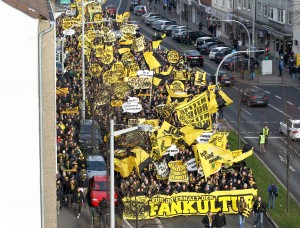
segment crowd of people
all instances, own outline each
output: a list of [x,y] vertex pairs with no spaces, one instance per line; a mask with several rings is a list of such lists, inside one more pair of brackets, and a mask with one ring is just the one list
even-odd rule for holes
[[[56,20],[56,32],[58,41],[65,37],[64,48],[67,53],[64,63],[64,72],[57,71],[57,88],[67,88],[67,92],[57,94],[57,191],[58,213],[64,204],[67,208],[77,204],[77,216],[80,217],[81,204],[85,202],[88,185],[86,174],[87,163],[85,158],[88,154],[81,147],[78,143],[79,122],[81,117],[79,112],[67,113],[67,109],[80,109],[82,96],[82,76],[81,49],[79,45],[81,32],[79,28],[74,28],[76,34],[64,37],[62,23],[67,14],[62,14]],[[111,107],[109,103],[94,105],[97,94],[103,96],[104,83],[102,75],[95,77],[91,75],[89,69],[91,65],[97,63],[102,67],[102,73],[110,69],[114,62],[122,61],[122,57],[117,50],[122,47],[117,40],[112,43],[114,55],[114,61],[109,65],[103,64],[100,58],[96,57],[95,50],[91,49],[89,58],[85,58],[86,88],[86,119],[92,118],[100,123],[102,135],[107,138],[109,131],[108,123],[110,118],[114,119],[117,128],[126,128],[132,119],[144,118],[149,119],[159,119],[161,125],[163,118],[154,110],[157,106],[166,104],[168,97],[168,92],[165,85],[170,85],[174,80],[175,74],[171,73],[167,76],[162,77],[161,83],[151,91],[150,89],[131,89],[123,98],[118,97],[109,90],[107,96],[110,96],[109,100],[120,99],[124,102],[130,97],[139,97],[143,110],[138,113],[124,113],[121,107]],[[169,195],[173,193],[188,192],[210,193],[214,191],[235,190],[257,188],[251,169],[247,168],[245,163],[227,170],[223,169],[208,177],[204,177],[201,173],[194,171],[188,173],[189,179],[187,183],[171,183],[166,180],[159,180],[152,162],[147,170],[142,170],[139,174],[136,169],[126,179],[118,175],[118,188],[120,197],[137,195],[152,196],[159,193]],[[207,83],[195,84],[196,69],[189,67],[181,56],[177,64],[172,64],[174,70],[184,71],[189,75],[184,82],[186,94],[193,94],[188,99],[207,90]],[[156,58],[160,63],[159,72],[166,72],[171,64],[168,61],[167,52],[159,49],[153,50],[151,40],[145,40],[145,51],[153,51]],[[184,162],[195,157],[191,146],[185,145],[185,149],[181,149],[174,157],[167,157],[168,161],[180,160]],[[149,70],[148,66],[142,53],[136,53],[131,49],[134,59],[141,70]],[[169,121],[174,127],[182,127],[174,111]],[[108,151],[107,139],[103,139],[105,144],[100,148],[100,152],[106,160]],[[102,30],[104,24],[86,24],[86,31],[91,27],[96,30]],[[144,147],[145,151],[151,151],[151,141],[146,134]],[[116,30],[120,25],[115,22],[106,24],[109,29]],[[103,42],[102,37],[96,37],[93,41],[94,46]],[[215,131],[220,130],[220,126],[215,115],[214,120]],[[103,18],[112,17],[108,11],[103,10]],[[92,20],[90,16],[86,16],[86,21]],[[124,62],[124,67],[129,67],[128,63]],[[151,94],[151,96],[143,96],[143,94]]]

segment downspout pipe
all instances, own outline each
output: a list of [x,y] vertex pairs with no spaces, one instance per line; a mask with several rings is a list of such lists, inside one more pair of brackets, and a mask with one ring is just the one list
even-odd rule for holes
[[44,214],[45,216],[44,195],[44,159],[43,154],[44,150],[43,145],[43,113],[42,90],[42,57],[42,37],[46,34],[53,30],[55,26],[55,21],[52,6],[50,0],[47,1],[49,16],[50,14],[50,27],[47,29],[39,33],[38,38],[38,83],[39,105],[39,152],[40,174],[40,197],[41,219],[41,228],[45,228],[45,221]]

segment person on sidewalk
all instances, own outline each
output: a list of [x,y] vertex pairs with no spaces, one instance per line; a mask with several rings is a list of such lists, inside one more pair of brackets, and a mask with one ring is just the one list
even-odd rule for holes
[[201,21],[200,21],[198,25],[199,29],[199,32],[203,31],[202,30],[203,25]]
[[262,131],[259,136],[259,140],[260,152],[261,154],[265,154],[265,136]]
[[256,227],[258,226],[256,225],[260,225],[258,227],[262,227],[261,228],[263,227],[263,213],[265,212],[267,216],[267,214],[266,209],[264,205],[260,196],[258,196],[257,200],[255,200],[253,207],[254,223],[254,227]]
[[205,228],[212,228],[213,226],[213,216],[212,212],[209,211],[204,217],[203,216],[202,222]]
[[275,210],[275,200],[278,195],[278,190],[277,186],[273,183],[268,186],[269,200],[268,204],[268,208],[269,210],[271,206],[273,210],[274,208]]
[[247,205],[245,201],[243,196],[241,197],[240,198],[240,199],[237,204],[238,204],[237,207],[238,205],[238,209],[239,215],[238,213],[239,221],[239,228],[244,228],[245,218],[244,214],[243,213],[244,211],[247,207]]
[[100,216],[100,226],[101,228],[101,224],[102,222],[104,228],[105,227],[107,226],[107,218],[109,210],[109,206],[105,198],[102,198],[101,202],[99,203],[98,212]]
[[214,216],[213,221],[213,227],[220,228],[226,227],[226,219],[225,214],[221,211],[223,210],[219,210],[217,214]]
[[296,67],[295,65],[291,67],[290,72],[293,82],[297,81],[296,80],[296,76],[298,72],[298,70],[297,65]]
[[281,77],[282,75],[282,73],[284,69],[284,60],[282,56],[281,55],[280,60],[278,63],[279,76]]
[[79,219],[81,211],[82,204],[84,203],[84,199],[83,192],[82,192],[80,187],[77,187],[77,191],[74,195],[74,202],[76,203],[76,207],[77,219]]
[[265,137],[265,145],[267,145],[268,137],[269,133],[269,129],[268,125],[265,125],[265,127],[263,127],[262,131]]

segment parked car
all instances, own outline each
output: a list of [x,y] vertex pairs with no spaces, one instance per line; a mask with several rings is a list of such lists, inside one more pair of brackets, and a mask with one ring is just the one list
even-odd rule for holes
[[106,7],[105,5],[105,10],[107,10],[110,14],[114,14],[115,16],[116,12],[116,9],[114,5],[107,5]]
[[188,44],[193,44],[195,43],[197,38],[202,37],[208,36],[205,33],[197,31],[192,31],[188,33],[186,30],[185,33],[184,31],[180,37],[179,36],[177,41],[179,42],[186,43],[188,42]]
[[129,11],[131,11],[131,12],[135,9],[133,8],[139,5],[139,3],[137,2],[133,2],[130,4]]
[[268,106],[268,98],[267,93],[260,89],[255,87],[251,87],[247,89],[245,89],[242,93],[241,98],[241,102],[245,103],[248,107],[255,106],[253,105],[264,106]]
[[133,10],[133,12],[136,16],[140,16],[148,12],[149,8],[147,6],[139,5],[137,6],[135,6]]
[[206,43],[205,43],[201,46],[198,48],[198,51],[202,54],[208,55],[209,54],[211,49],[217,47],[218,45],[218,43],[216,42],[208,42]]
[[171,36],[172,29],[176,27],[178,27],[178,25],[171,25],[167,26],[164,30],[163,28],[162,33],[164,33],[168,36]]
[[144,22],[146,25],[150,26],[152,21],[156,20],[160,20],[163,19],[163,16],[159,15],[155,16],[151,16],[146,18]]
[[[218,81],[221,85],[226,86],[233,86],[235,83],[235,78],[231,72],[229,71],[224,70],[220,70],[218,73]],[[210,81],[215,84],[216,82],[216,73],[210,76]]]
[[196,39],[195,47],[198,51],[200,46],[201,47],[204,43],[211,42],[217,42],[219,44],[224,44],[224,43],[215,38],[214,38],[207,36],[205,37],[200,37]]
[[286,136],[289,135],[289,137],[293,140],[299,140],[300,138],[300,120],[296,120],[288,119],[287,121],[283,121],[279,123],[279,133],[282,133],[286,135]]
[[86,150],[90,150],[96,147],[99,147],[103,142],[102,135],[99,124],[95,120],[93,121],[90,119],[84,119],[86,120],[81,120],[79,126],[78,141],[81,148]]
[[215,55],[215,58],[214,59],[216,63],[220,63],[224,58],[224,57],[232,52],[231,48],[228,50],[222,50],[221,52],[217,52]]
[[164,29],[170,25],[177,25],[176,21],[169,21],[163,20],[165,21],[160,21],[160,23],[156,24],[155,30],[156,28],[156,30],[161,32]]
[[156,30],[156,26],[160,24],[161,23],[169,21],[167,20],[162,19],[160,20],[156,20],[152,22],[151,21],[150,27],[154,29],[155,30]]
[[[243,55],[239,55],[237,56],[233,56],[227,59],[223,62],[223,67],[224,69],[232,71],[236,69],[248,69],[248,62],[249,58],[247,56]],[[255,59],[251,57],[250,60],[250,64],[254,64],[254,67],[255,69],[258,68],[259,64],[259,62]]]
[[199,51],[195,50],[186,50],[183,55],[186,62],[187,61],[191,66],[194,65],[199,64],[197,65],[203,66],[204,64],[204,59],[202,55],[201,55]]
[[[90,202],[90,205],[94,207],[98,207],[102,199],[106,199],[108,202],[110,198],[110,190],[108,185],[107,176],[105,175],[96,175],[89,179],[88,193],[88,197]],[[118,204],[118,197],[116,191],[114,193],[114,203],[116,207]]]
[[141,21],[144,22],[145,22],[146,18],[153,16],[158,16],[161,14],[157,12],[148,12],[150,13],[143,14],[141,17]]
[[177,40],[179,36],[182,36],[182,33],[188,30],[190,32],[193,30],[190,28],[185,27],[187,26],[179,26],[174,28],[173,27],[171,34],[172,39]]
[[101,155],[88,155],[87,158],[87,168],[86,166],[87,174],[87,178],[89,179],[93,177],[94,176],[99,175],[103,176],[107,174],[107,170],[106,163],[103,156]]
[[229,47],[216,47],[212,49],[209,54],[209,59],[211,60],[215,60],[215,57],[216,53],[222,52],[231,51],[231,48]]

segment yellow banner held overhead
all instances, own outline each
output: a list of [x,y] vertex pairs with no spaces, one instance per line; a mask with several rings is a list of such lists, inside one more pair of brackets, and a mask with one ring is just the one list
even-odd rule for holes
[[144,54],[143,54],[147,64],[148,64],[150,70],[152,70],[161,66],[161,65],[153,55],[153,52],[144,52]]
[[120,55],[121,53],[121,55],[127,52],[130,52],[130,48],[119,48],[118,51]]
[[176,51],[172,50],[168,52],[167,56],[168,62],[174,64],[178,62],[180,57],[179,53]]
[[123,15],[123,22],[127,22],[130,16],[130,12],[124,12]]
[[158,40],[156,41],[152,41],[152,45],[153,49],[157,49],[160,45],[160,44],[162,41],[163,40]]
[[[251,210],[253,206],[253,201],[257,194],[257,189],[248,189],[244,190],[216,191],[209,194],[190,192],[173,193],[172,195],[154,195],[150,198],[143,196],[129,198],[129,197],[122,198],[122,202],[124,203],[123,218],[130,220],[135,220],[136,216],[140,219],[152,219],[157,217],[162,218],[169,218],[177,216],[182,216],[195,215],[193,216],[205,215],[209,212],[216,213],[222,209],[223,213],[228,214],[238,214],[239,212],[237,203],[240,197],[243,196],[248,208]],[[132,212],[139,212],[137,214]]]
[[214,133],[211,137],[210,136],[209,143],[217,147],[221,148],[225,150],[227,146],[227,142],[228,142],[227,138],[229,134],[229,132],[218,132]]
[[184,133],[184,134],[183,138],[185,142],[189,145],[190,145],[194,142],[196,138],[200,136],[204,131],[203,129],[196,129],[192,126],[191,125],[187,125],[187,126],[181,128],[180,131]]
[[170,134],[173,138],[178,139],[182,138],[184,135],[184,133],[179,131],[179,129],[170,124],[166,121],[164,121],[162,125],[158,131],[158,136],[157,134],[158,139],[160,137],[169,136]]
[[114,169],[115,171],[120,173],[120,175],[124,178],[128,177],[131,173],[133,169],[135,166],[135,158],[133,156],[129,156],[123,159],[114,158]]
[[186,164],[183,164],[181,160],[177,161],[170,161],[168,164],[168,165],[170,168],[169,178],[169,182],[188,182],[188,175],[187,168]]
[[168,71],[160,72],[160,74],[165,76],[170,75],[171,71],[172,73],[173,68],[174,67],[170,65],[167,70]]
[[189,102],[185,104],[176,107],[176,109],[179,121],[183,124],[186,125],[193,124],[191,125],[196,126],[203,129],[210,130],[212,126],[211,119],[211,114],[208,105],[208,100],[207,95],[205,92],[201,94],[196,96]]
[[134,52],[140,52],[144,50],[145,49],[144,42],[144,36],[140,36],[140,37],[135,39],[133,43]]

